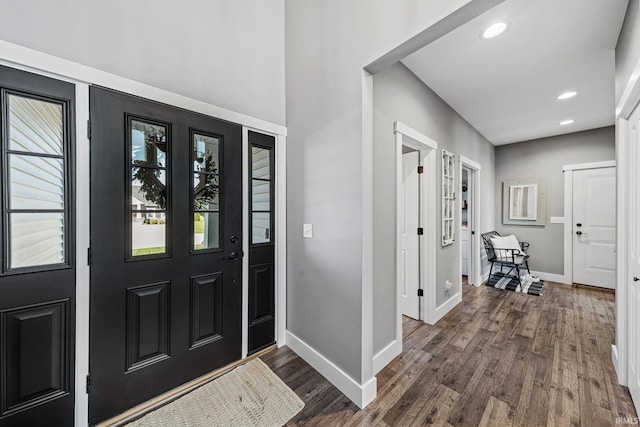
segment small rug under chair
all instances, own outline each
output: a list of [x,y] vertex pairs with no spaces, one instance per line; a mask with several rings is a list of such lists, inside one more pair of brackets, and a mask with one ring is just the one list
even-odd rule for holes
[[486,284],[487,285],[498,289],[509,290],[538,296],[542,295],[542,291],[544,282],[541,280],[529,275],[523,275],[521,278],[521,284],[519,283],[517,278],[512,275],[507,275],[504,273],[497,272],[492,274]]
[[264,362],[256,358],[219,377],[172,402],[128,424],[127,427],[187,426],[192,427],[207,426],[235,426],[240,427],[249,426],[272,427],[283,425],[297,414],[305,405],[300,399]]

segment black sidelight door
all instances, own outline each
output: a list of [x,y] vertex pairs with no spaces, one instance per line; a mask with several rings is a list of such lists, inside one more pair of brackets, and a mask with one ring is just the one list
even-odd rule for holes
[[91,127],[91,254],[90,355],[91,390],[89,396],[90,423],[101,421],[197,377],[241,358],[242,210],[242,163],[240,126],[154,102],[99,88],[90,89]]
[[75,88],[72,84],[0,66],[1,146],[0,172],[2,177],[0,272],[0,426],[74,426],[75,285],[74,216],[74,176],[72,172],[74,140],[74,110]]
[[250,354],[275,343],[275,338],[275,241],[274,237],[275,209],[275,137],[251,131],[248,133],[250,145],[249,166],[251,189],[249,197],[251,240],[249,244],[249,291],[248,348]]

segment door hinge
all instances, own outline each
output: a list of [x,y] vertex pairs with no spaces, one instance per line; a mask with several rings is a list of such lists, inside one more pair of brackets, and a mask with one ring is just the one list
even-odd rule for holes
[[424,231],[422,227],[419,227],[417,230],[417,234],[419,235],[423,235],[424,233]]
[[90,267],[92,260],[92,252],[91,248],[87,248],[87,265],[89,265]]
[[91,139],[91,121],[89,120],[87,120],[87,137],[90,141]]
[[424,296],[424,294],[423,289],[418,289],[418,296]]
[[424,171],[424,167],[421,165],[417,167],[418,171],[418,174],[422,174]]
[[87,374],[86,379],[86,393],[89,394],[91,389],[91,375],[89,374]]

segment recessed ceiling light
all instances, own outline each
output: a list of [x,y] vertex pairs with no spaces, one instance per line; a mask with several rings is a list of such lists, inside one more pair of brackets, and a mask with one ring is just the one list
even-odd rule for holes
[[567,120],[562,121],[558,124],[565,126],[563,125],[568,125],[574,123],[575,120],[571,119],[569,119]]
[[486,39],[490,39],[498,36],[506,30],[508,26],[508,21],[503,21],[493,24],[485,29],[485,30],[482,34],[482,38]]
[[573,97],[578,94],[577,93],[576,91],[568,91],[561,94],[556,98],[559,100],[565,100]]

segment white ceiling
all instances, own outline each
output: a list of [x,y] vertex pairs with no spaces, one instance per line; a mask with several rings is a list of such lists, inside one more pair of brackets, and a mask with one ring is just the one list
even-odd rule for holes
[[[428,86],[490,141],[495,145],[499,145],[614,125],[614,50],[627,6],[628,0],[507,0],[489,11],[407,57],[402,62]],[[494,39],[484,39],[480,37],[485,28],[494,23],[505,19],[510,22],[507,31]],[[575,90],[579,95],[561,102],[555,98],[566,90]],[[566,119],[574,119],[576,123],[560,127],[559,122]]]

